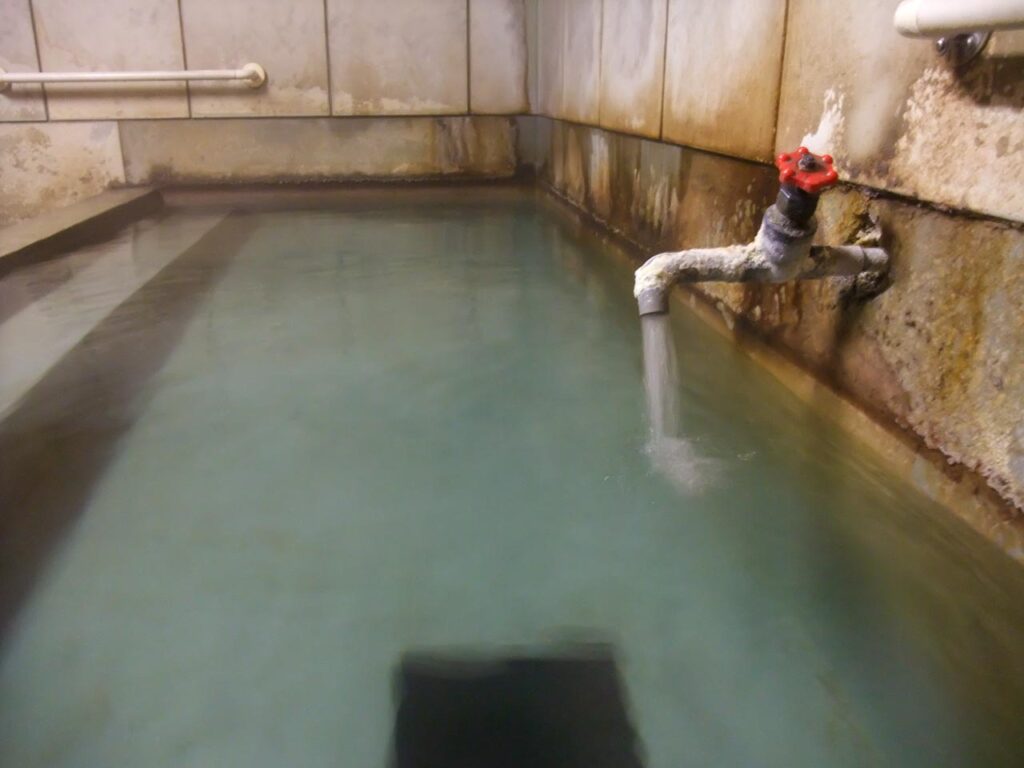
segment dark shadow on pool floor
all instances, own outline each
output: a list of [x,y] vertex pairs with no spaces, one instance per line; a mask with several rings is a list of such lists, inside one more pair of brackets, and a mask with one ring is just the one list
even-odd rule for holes
[[35,583],[63,533],[77,518],[116,451],[117,441],[128,431],[145,404],[145,385],[174,350],[190,319],[225,271],[251,230],[244,218],[234,214],[215,226],[100,322],[35,385],[0,424],[0,639],[4,636],[19,607]]
[[530,654],[494,657],[480,654],[414,653],[404,655],[395,673],[396,714],[392,750],[391,768],[642,768],[641,745],[630,720],[621,679],[611,647],[604,645],[563,647],[542,655]]

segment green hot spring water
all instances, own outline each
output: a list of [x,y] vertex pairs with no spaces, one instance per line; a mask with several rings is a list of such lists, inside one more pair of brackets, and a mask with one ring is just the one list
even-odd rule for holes
[[634,766],[1018,766],[1024,764],[1024,569],[891,473],[882,460],[680,307],[659,330],[682,375],[653,401],[667,427],[652,436],[646,407],[641,332],[631,292],[631,268],[620,256],[527,190],[477,188],[326,193],[291,208],[175,210],[130,226],[111,240],[9,273],[0,280],[0,598],[0,766],[425,766],[429,765]]

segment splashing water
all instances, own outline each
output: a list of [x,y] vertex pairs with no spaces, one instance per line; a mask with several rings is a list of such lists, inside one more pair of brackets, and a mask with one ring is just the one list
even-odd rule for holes
[[661,474],[678,490],[685,493],[694,493],[703,489],[714,476],[714,460],[698,455],[692,443],[681,435],[681,414],[679,370],[668,313],[645,315],[641,317],[643,341],[644,379],[650,427],[650,437],[646,449],[654,470]]

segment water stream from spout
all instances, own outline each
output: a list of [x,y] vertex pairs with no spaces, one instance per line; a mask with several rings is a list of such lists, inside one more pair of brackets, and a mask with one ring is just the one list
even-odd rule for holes
[[646,314],[641,318],[643,342],[644,378],[651,434],[652,439],[657,439],[678,436],[680,425],[680,386],[678,364],[668,313]]
[[650,431],[649,441],[646,449],[654,470],[661,474],[681,492],[692,493],[702,490],[714,474],[714,460],[698,456],[692,442],[682,436],[680,375],[670,319],[666,312],[641,316],[643,344],[644,376]]

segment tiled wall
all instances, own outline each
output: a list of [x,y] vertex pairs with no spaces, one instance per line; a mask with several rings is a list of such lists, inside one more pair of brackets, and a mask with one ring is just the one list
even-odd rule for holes
[[[221,179],[336,178],[359,175],[513,174],[515,167],[511,120],[459,119],[460,115],[506,115],[528,112],[527,0],[42,0],[0,0],[0,67],[10,71],[61,71],[235,68],[253,60],[267,69],[268,83],[256,91],[241,83],[85,84],[14,87],[0,95],[0,224],[92,194],[108,185],[157,178]],[[265,125],[262,118],[311,118],[308,126],[296,121]],[[188,119],[204,122],[201,127],[185,128]],[[324,120],[360,116],[377,120]],[[208,118],[248,118],[241,120],[198,120]]]
[[538,114],[758,161],[802,144],[834,154],[842,179],[940,204],[1024,222],[1024,33],[996,33],[982,60],[957,75],[937,56],[930,41],[903,39],[893,30],[892,15],[899,0],[860,0],[851,3],[815,0],[539,0],[537,55],[539,66]]

